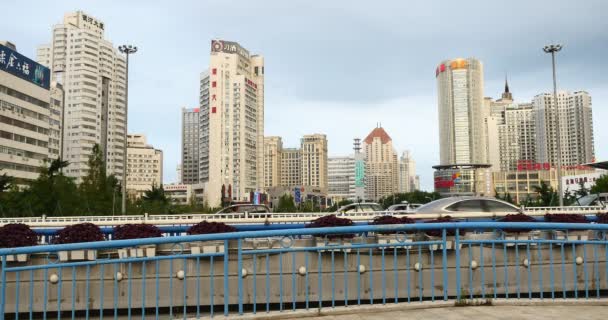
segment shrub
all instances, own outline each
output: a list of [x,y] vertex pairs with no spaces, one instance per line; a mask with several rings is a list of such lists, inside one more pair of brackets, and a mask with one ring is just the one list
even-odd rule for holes
[[99,227],[93,224],[89,223],[82,223],[68,226],[59,231],[57,235],[53,241],[54,244],[64,244],[73,243],[88,242],[101,241],[105,240],[105,238]]
[[[380,225],[401,224],[411,224],[415,223],[415,220],[408,217],[401,217],[401,218],[393,216],[385,215],[381,216],[379,216],[375,217],[373,221],[369,224],[372,225]],[[386,232],[382,232],[379,234],[393,234],[401,231],[388,231]],[[406,231],[406,233],[411,233],[414,231]]]
[[576,214],[545,214],[544,218],[546,222],[565,223],[589,223],[584,215]]
[[[340,218],[333,214],[318,218],[314,220],[309,224],[304,227],[308,228],[312,228],[335,227],[353,226],[353,221],[347,218]],[[319,234],[315,236],[324,237],[328,237],[329,239],[338,238],[350,238],[354,237],[354,234]]]
[[[426,223],[440,223],[459,222],[454,220],[451,216],[446,216],[431,220],[424,222]],[[442,229],[429,229],[431,230],[426,230],[425,232],[428,236],[437,237],[442,237]],[[446,231],[446,236],[455,236],[457,230],[453,229],[449,229],[447,230]],[[465,230],[460,229],[459,231],[459,235],[463,235],[465,234]]]
[[237,229],[231,226],[224,223],[218,222],[211,222],[203,221],[190,227],[187,231],[187,235],[207,234],[222,233],[227,233],[236,232]]
[[0,228],[0,248],[11,248],[31,246],[36,246],[38,243],[38,237],[36,233],[27,225],[23,224],[8,224]]
[[[519,214],[509,214],[502,218],[499,222],[522,222],[520,223],[529,222],[537,222],[537,220],[530,216],[526,215],[522,213],[517,213]],[[505,228],[504,227],[503,231],[516,233],[525,232],[529,231],[529,229],[506,228]]]
[[146,238],[162,237],[162,233],[160,229],[154,225],[144,224],[126,224],[115,227],[113,231],[113,239],[120,240]]
[[608,224],[608,213],[599,213],[596,215],[597,219],[597,223],[602,224]]

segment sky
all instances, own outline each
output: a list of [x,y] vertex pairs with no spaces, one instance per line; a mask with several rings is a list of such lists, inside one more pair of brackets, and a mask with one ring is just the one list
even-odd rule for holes
[[597,160],[608,160],[608,65],[605,58],[608,47],[608,1],[417,1],[251,1],[111,1],[38,1],[22,0],[3,3],[0,24],[0,39],[15,43],[19,52],[34,59],[36,46],[51,42],[52,26],[62,22],[64,13],[82,10],[105,23],[105,37],[116,46],[123,44],[136,45],[140,50],[130,59],[129,108],[129,133],[146,133],[149,143],[164,151],[164,183],[177,181],[176,167],[180,160],[181,107],[198,107],[199,76],[208,66],[211,39],[237,41],[253,54],[262,54],[265,60],[265,135],[281,135],[285,147],[297,147],[303,134],[322,133],[327,135],[329,156],[351,155],[353,138],[364,138],[379,122],[392,138],[396,151],[410,150],[416,162],[422,189],[433,190],[432,166],[439,163],[436,67],[442,60],[473,56],[484,63],[484,95],[499,99],[507,75],[510,88],[516,102],[529,102],[534,95],[552,90],[551,59],[541,48],[548,43],[561,43],[564,47],[557,57],[558,90],[585,90],[592,95],[596,154]]

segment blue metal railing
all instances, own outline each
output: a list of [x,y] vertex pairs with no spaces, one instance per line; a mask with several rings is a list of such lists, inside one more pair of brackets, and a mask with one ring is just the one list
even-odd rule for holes
[[[12,318],[138,317],[194,317],[265,312],[369,304],[425,301],[505,298],[510,299],[587,299],[603,297],[608,287],[608,225],[589,224],[468,222],[373,226],[367,225],[335,228],[266,230],[207,235],[181,236],[1,249],[0,320],[7,315]],[[20,255],[29,255],[28,262],[16,262]],[[428,236],[428,230],[440,230],[439,236]],[[151,246],[155,247],[155,255],[145,256]],[[97,253],[97,259],[91,260],[91,252]],[[525,232],[508,233],[515,229]]]

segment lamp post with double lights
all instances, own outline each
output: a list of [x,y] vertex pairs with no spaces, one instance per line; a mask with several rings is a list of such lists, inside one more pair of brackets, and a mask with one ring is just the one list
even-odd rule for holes
[[553,86],[554,106],[553,111],[555,131],[555,135],[557,151],[557,176],[558,184],[559,206],[561,207],[564,205],[563,200],[562,168],[561,150],[560,131],[560,126],[559,111],[557,95],[556,82],[556,77],[555,54],[562,49],[562,45],[558,44],[550,44],[552,45],[547,45],[542,49],[546,53],[550,53],[552,58]]
[[128,108],[128,103],[129,61],[129,56],[137,52],[137,47],[130,45],[122,45],[118,47],[120,52],[126,55],[126,73],[125,96],[124,125],[124,132],[123,165],[122,188],[122,209],[121,211],[124,216],[126,213],[126,205],[127,193],[126,189],[127,177],[127,140]]

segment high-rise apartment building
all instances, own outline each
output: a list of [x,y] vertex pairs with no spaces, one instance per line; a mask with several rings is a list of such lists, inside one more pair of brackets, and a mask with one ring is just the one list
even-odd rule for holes
[[594,143],[591,98],[589,94],[584,91],[571,92],[561,91],[557,93],[557,107],[558,111],[557,122],[555,117],[554,96],[549,93],[540,94],[534,97],[532,104],[536,112],[537,140],[537,147],[536,162],[541,163],[550,163],[557,166],[557,153],[556,124],[559,120],[559,137],[561,145],[561,164],[567,166],[588,163],[594,161]]
[[281,185],[281,168],[282,158],[281,158],[283,146],[282,145],[282,138],[277,136],[271,136],[265,137],[264,146],[264,187],[266,190],[272,187]]
[[399,191],[399,183],[398,160],[392,144],[392,140],[383,128],[377,126],[364,140],[364,145],[363,147],[366,157],[365,180],[367,199],[377,200],[385,196],[391,195]]
[[399,160],[399,192],[403,193],[412,192],[420,189],[419,184],[419,177],[416,173],[416,166],[415,161],[411,155],[410,151],[404,151],[401,156]]
[[352,156],[347,156],[345,157],[329,157],[327,162],[328,174],[328,187],[327,194],[329,198],[336,202],[342,200],[350,199],[352,200],[356,199],[355,176],[355,158]]
[[281,154],[281,186],[289,187],[298,186],[302,186],[302,159],[300,149],[296,148],[283,148]]
[[328,152],[326,135],[322,134],[314,134],[310,135],[304,135],[301,140],[302,180],[302,185],[318,187],[326,193],[327,187],[327,166]]
[[200,125],[199,108],[189,108],[191,109],[182,108],[182,129],[181,172],[181,182],[184,184],[194,184],[199,183],[200,153],[201,144],[200,137]]
[[498,126],[498,134],[499,138],[498,142],[500,162],[500,170],[505,171],[516,170],[518,163],[535,161],[537,144],[536,139],[536,115],[530,103],[523,103],[519,104],[512,104],[502,107],[504,116],[501,118],[501,122]]
[[81,11],[65,14],[63,23],[54,26],[51,44],[38,47],[36,61],[51,68],[53,80],[63,85],[64,95],[63,159],[69,161],[70,165],[64,172],[78,181],[88,173],[88,160],[94,145],[99,144],[104,155],[107,174],[114,174],[120,181],[124,171],[124,148],[126,143],[125,130],[126,123],[125,102],[126,67],[124,58],[104,36],[105,26],[103,22]]
[[459,164],[486,163],[486,152],[484,132],[483,87],[483,67],[481,62],[474,58],[443,61],[436,69],[438,92],[440,147],[440,165]]
[[205,198],[210,206],[219,206],[222,200],[221,195],[222,187],[232,190],[232,200],[242,201],[249,200],[250,192],[260,191],[264,185],[264,94],[264,60],[262,56],[252,54],[235,42],[212,40],[208,76],[204,73],[201,77],[200,101],[201,105],[200,122],[200,132],[201,156],[199,154],[200,182],[206,183]]
[[156,149],[151,145],[147,144],[146,136],[142,134],[127,134],[127,192],[131,195],[137,198],[141,197],[145,191],[151,190],[153,185],[158,188],[162,186],[162,181],[163,155],[162,150]]
[[50,69],[18,53],[13,43],[2,41],[0,45],[0,170],[10,176],[16,178],[18,184],[38,178],[40,168],[46,159],[58,159],[61,154],[61,139],[63,104],[63,91],[60,84],[51,83]]

